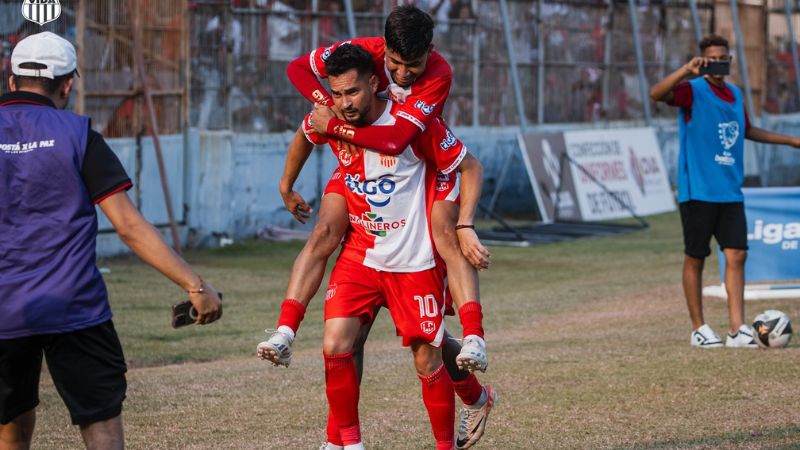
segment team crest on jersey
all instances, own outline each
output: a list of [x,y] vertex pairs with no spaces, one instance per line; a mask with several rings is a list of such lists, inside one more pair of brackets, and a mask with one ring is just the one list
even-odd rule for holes
[[427,105],[424,101],[421,100],[417,100],[415,104],[415,108],[420,109],[425,115],[429,115],[433,112],[435,107],[436,107],[436,104]]
[[331,300],[335,295],[336,293],[337,286],[335,283],[330,285],[329,286],[327,290],[326,293],[325,301]]
[[346,167],[351,165],[355,156],[359,155],[359,150],[357,146],[353,144],[341,141],[337,141],[338,153],[338,158],[341,163]]
[[739,124],[735,121],[718,123],[718,129],[720,141],[726,151],[735,145],[739,136]]
[[41,26],[47,23],[54,21],[60,17],[61,11],[61,6],[58,0],[24,0],[21,11],[23,16],[28,20]]
[[457,141],[455,137],[449,129],[446,129],[446,134],[444,138],[440,144],[440,148],[444,151],[448,150],[455,145]]
[[450,186],[449,182],[445,181],[439,181],[437,182],[436,191],[438,192],[442,192],[447,191],[450,187]]
[[397,163],[398,158],[396,156],[381,154],[380,157],[380,164],[384,167],[388,169],[390,169],[396,165]]
[[431,334],[436,331],[436,326],[434,322],[432,321],[425,321],[420,324],[420,326],[422,331],[426,334]]

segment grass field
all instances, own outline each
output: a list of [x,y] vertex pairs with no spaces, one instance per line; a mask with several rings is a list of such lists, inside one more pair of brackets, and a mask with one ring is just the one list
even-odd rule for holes
[[[783,351],[689,348],[690,326],[680,286],[681,240],[677,213],[650,218],[651,228],[630,235],[547,245],[525,249],[493,248],[493,267],[481,276],[490,369],[478,378],[493,385],[501,396],[478,449],[800,449],[800,353],[797,341]],[[318,296],[312,303],[295,344],[296,351],[291,368],[275,368],[254,358],[255,345],[264,338],[263,328],[274,326],[289,269],[302,243],[246,242],[219,250],[188,253],[187,257],[207,279],[225,293],[224,319],[214,325],[177,330],[169,328],[169,305],[183,298],[180,290],[131,257],[104,261],[116,324],[129,362],[129,389],[124,411],[127,444],[130,449],[316,449],[323,440],[326,406],[321,353],[322,301]],[[361,400],[363,432],[368,449],[432,449],[432,439],[410,355],[393,332],[388,313],[381,314],[369,340]],[[48,376],[44,376],[34,449],[81,448],[81,442]],[[748,302],[746,316],[750,320],[761,310],[776,307],[800,322],[800,301]],[[705,311],[708,323],[722,335],[728,326],[725,302],[707,298]],[[706,284],[719,283],[715,260],[708,260]],[[451,317],[447,325],[460,336],[459,322]]]

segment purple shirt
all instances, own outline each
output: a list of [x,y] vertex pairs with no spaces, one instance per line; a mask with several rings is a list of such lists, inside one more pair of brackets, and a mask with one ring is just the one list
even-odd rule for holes
[[33,101],[28,97],[15,97],[8,95],[0,105],[0,244],[0,339],[66,332],[87,328],[109,320],[111,316],[106,287],[96,265],[95,244],[97,232],[97,220],[93,201],[82,176],[89,132],[89,118],[53,108],[51,103]]

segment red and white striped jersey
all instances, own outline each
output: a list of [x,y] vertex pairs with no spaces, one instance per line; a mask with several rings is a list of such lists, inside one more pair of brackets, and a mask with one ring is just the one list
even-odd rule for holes
[[[339,257],[379,270],[394,272],[417,272],[435,267],[433,244],[430,235],[429,219],[436,187],[436,172],[449,173],[456,169],[468,150],[449,130],[442,119],[438,117],[399,155],[391,156],[343,142],[314,132],[310,126],[310,113],[302,123],[308,139],[315,144],[328,143],[338,160],[350,219],[350,228]],[[388,100],[382,114],[371,126],[393,126],[401,105]]]

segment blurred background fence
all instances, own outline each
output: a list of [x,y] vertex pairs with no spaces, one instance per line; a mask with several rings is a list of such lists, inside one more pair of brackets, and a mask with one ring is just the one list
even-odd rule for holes
[[[71,108],[92,118],[93,127],[111,139],[140,183],[134,197],[145,210],[149,201],[141,182],[155,179],[146,154],[151,148],[143,92],[132,55],[132,15],[139,15],[147,77],[154,95],[160,133],[177,136],[166,150],[172,182],[178,185],[174,206],[184,224],[213,206],[207,199],[219,197],[216,206],[228,210],[230,218],[205,217],[215,231],[238,235],[272,222],[287,223],[278,198],[266,200],[277,180],[264,184],[263,171],[237,173],[244,166],[260,165],[277,178],[287,137],[310,107],[285,77],[286,64],[304,53],[355,36],[381,36],[387,13],[405,0],[133,0],[61,0],[62,17],[41,27],[24,19],[20,13],[22,0],[0,0],[0,39],[2,54],[0,90],[7,91],[11,52],[16,42],[29,34],[50,29],[77,44],[80,71]],[[652,125],[656,130],[673,183],[678,146],[675,109],[651,102],[646,95],[648,87],[698,54],[697,37],[712,31],[729,39],[734,60],[731,81],[748,91],[750,115],[765,128],[800,134],[800,98],[796,44],[800,25],[800,5],[793,0],[455,0],[420,0],[413,2],[436,19],[434,45],[453,66],[454,80],[443,117],[486,165],[486,200],[500,206],[532,208],[530,189],[520,166],[506,163],[518,152],[515,135],[520,126],[533,130]],[[800,184],[800,151],[753,145],[746,162],[750,182],[763,185]],[[319,155],[305,184],[306,196],[318,196],[332,164]],[[216,174],[212,162],[227,150],[230,173]],[[204,189],[217,190],[210,197]]]

